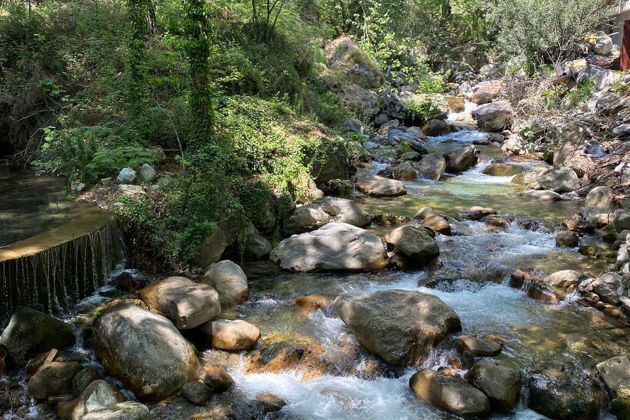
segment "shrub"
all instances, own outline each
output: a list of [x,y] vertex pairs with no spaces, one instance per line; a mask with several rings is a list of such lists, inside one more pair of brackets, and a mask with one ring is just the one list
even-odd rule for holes
[[490,7],[489,19],[498,32],[497,37],[498,54],[504,58],[521,55],[527,58],[531,73],[538,67],[546,63],[552,63],[557,69],[562,62],[571,57],[575,53],[573,49],[577,38],[596,30],[605,19],[608,10],[600,0],[573,0],[559,1],[537,0],[499,0],[496,4]]

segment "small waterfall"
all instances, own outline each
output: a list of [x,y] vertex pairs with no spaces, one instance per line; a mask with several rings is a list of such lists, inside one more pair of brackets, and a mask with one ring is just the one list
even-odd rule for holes
[[77,236],[72,235],[66,241],[33,253],[26,252],[23,256],[0,252],[0,318],[6,316],[18,306],[29,306],[54,314],[59,314],[69,312],[77,302],[93,293],[107,282],[111,273],[124,259],[124,247],[121,234],[113,219],[108,217],[93,230]]

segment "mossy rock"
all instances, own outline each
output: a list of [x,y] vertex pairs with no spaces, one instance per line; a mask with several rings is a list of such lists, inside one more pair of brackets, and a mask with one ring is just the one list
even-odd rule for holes
[[616,394],[611,403],[610,411],[619,419],[630,419],[630,386],[622,386],[617,390]]

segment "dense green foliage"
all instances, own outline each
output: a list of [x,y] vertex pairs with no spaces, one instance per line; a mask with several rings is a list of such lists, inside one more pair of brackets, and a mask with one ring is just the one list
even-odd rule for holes
[[[419,94],[442,93],[455,73],[476,69],[493,58],[523,55],[533,66],[554,63],[568,54],[558,40],[571,40],[595,29],[601,17],[592,0],[573,2],[575,7],[561,7],[564,2],[531,0],[485,2],[481,0],[224,0],[209,2],[202,0],[109,0],[98,2],[83,0],[52,0],[38,3],[30,11],[22,2],[9,1],[0,6],[0,104],[9,104],[8,127],[2,135],[11,142],[0,150],[12,150],[14,161],[33,163],[41,170],[95,186],[106,185],[100,180],[115,177],[120,169],[150,163],[159,169],[160,177],[144,198],[125,198],[117,209],[123,226],[137,242],[135,249],[160,258],[166,265],[183,267],[193,262],[202,239],[217,226],[234,218],[248,219],[270,236],[282,227],[283,217],[294,202],[307,201],[315,167],[332,150],[347,150],[359,157],[363,135],[343,131],[343,121],[362,116],[363,108],[382,105],[382,93],[403,89]],[[337,36],[349,36],[360,48],[348,52],[348,64],[361,70],[357,73],[332,66],[324,46]],[[441,112],[429,99],[403,102],[403,119],[416,125]],[[567,101],[580,102],[590,87],[582,85]]]

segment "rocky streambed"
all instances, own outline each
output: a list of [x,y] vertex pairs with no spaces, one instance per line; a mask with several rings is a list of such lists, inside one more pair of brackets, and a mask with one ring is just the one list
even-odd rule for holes
[[[385,155],[357,173],[357,189],[345,199],[325,198],[297,209],[289,223],[291,236],[276,246],[267,260],[246,263],[243,270],[229,260],[218,263],[194,281],[180,277],[151,276],[129,270],[113,282],[120,292],[114,301],[68,318],[65,325],[33,312],[19,312],[0,339],[0,355],[10,370],[0,384],[0,408],[6,418],[143,418],[442,419],[482,415],[497,419],[583,419],[628,418],[627,388],[630,384],[630,332],[620,299],[629,292],[620,274],[600,275],[611,270],[610,261],[585,255],[591,246],[601,258],[599,229],[573,229],[578,242],[565,241],[567,219],[580,226],[593,222],[575,216],[585,205],[584,199],[557,191],[551,200],[521,194],[526,187],[513,177],[551,170],[544,163],[522,159],[505,160],[484,132],[464,130],[424,140],[427,156],[406,167],[388,165]],[[537,191],[561,190],[573,178],[562,175],[525,182],[542,184]]]

